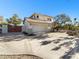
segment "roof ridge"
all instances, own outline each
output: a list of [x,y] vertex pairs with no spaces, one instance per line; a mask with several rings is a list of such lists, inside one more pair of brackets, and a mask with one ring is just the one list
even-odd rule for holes
[[36,15],[41,15],[50,17],[54,18],[51,16],[46,15],[44,14],[38,13],[34,13],[31,15],[38,14]]

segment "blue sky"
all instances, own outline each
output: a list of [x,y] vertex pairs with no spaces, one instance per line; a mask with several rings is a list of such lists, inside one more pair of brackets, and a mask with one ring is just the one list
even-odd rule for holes
[[39,13],[48,15],[52,16],[56,16],[58,14],[65,13],[73,18],[75,17],[79,17],[79,0],[0,0],[0,15],[5,17],[6,18],[10,17],[11,16],[16,13],[17,14],[21,17],[21,18],[30,16],[32,13]]

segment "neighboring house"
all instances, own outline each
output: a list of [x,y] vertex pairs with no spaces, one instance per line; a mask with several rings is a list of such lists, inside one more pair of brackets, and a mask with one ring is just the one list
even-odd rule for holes
[[4,19],[1,15],[0,17],[0,33],[4,33],[15,32],[22,32],[23,20],[19,20],[21,21],[21,24],[19,24],[16,26],[13,25],[15,24],[8,24],[8,22],[4,20]]
[[9,24],[8,27],[8,32],[22,32],[23,20],[20,20],[21,23],[16,25],[16,26],[13,24]]
[[3,25],[2,27],[3,20],[3,16],[0,16],[0,33],[2,33],[2,32],[3,27],[2,29]]
[[0,24],[2,24],[3,20],[3,16],[0,16]]
[[[27,28],[31,28],[31,30],[33,33],[42,32],[47,32],[51,31],[53,20],[54,22],[53,17],[41,14],[38,14],[34,13],[33,15],[28,18],[26,18],[25,23],[24,22],[26,29],[25,29],[28,33]],[[28,24],[28,25],[27,26],[27,24]]]
[[8,28],[4,21],[4,17],[2,16],[0,16],[0,33],[7,33],[8,31],[7,32]]

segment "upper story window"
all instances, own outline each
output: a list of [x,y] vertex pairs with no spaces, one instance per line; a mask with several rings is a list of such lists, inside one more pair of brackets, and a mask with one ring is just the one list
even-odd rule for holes
[[39,18],[38,14],[37,17],[38,18]]
[[33,15],[32,18],[35,19],[39,18],[38,14],[37,16]]
[[51,19],[50,20],[51,22]]
[[33,20],[35,17],[36,16],[32,16]]
[[51,21],[51,18],[48,18],[48,21]]

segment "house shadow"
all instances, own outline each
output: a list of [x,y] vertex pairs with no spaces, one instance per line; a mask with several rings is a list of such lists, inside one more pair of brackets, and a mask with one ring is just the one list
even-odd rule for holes
[[14,41],[18,41],[26,39],[32,39],[32,37],[30,36],[25,36],[24,34],[20,33],[8,33],[6,34],[0,34],[0,42],[7,42]]
[[41,34],[39,35],[35,35],[33,39],[42,40],[46,40],[44,39],[48,38],[50,37],[46,34]]

